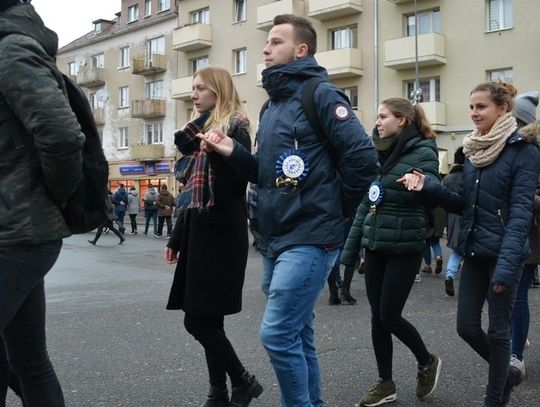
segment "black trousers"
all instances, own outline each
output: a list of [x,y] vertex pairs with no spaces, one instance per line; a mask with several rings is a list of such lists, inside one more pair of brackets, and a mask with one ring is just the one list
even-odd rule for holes
[[8,362],[3,338],[0,335],[0,406],[3,407],[5,406],[7,391],[8,387],[12,389],[16,395],[18,395],[22,400],[22,394],[19,380],[15,374],[11,369]]
[[422,253],[404,254],[398,255],[366,250],[365,257],[365,276],[366,290],[372,313],[372,339],[380,377],[385,380],[392,380],[393,343],[391,335],[394,335],[411,350],[420,365],[426,365],[430,363],[431,357],[420,335],[414,326],[402,317],[402,312],[413,285],[415,277],[422,261]]
[[203,316],[185,313],[184,325],[186,329],[196,340],[200,342],[204,349],[208,368],[210,383],[212,386],[223,389],[226,389],[226,375],[228,374],[230,378],[232,386],[239,386],[243,384],[241,377],[245,370],[230,342],[224,330],[224,316]]

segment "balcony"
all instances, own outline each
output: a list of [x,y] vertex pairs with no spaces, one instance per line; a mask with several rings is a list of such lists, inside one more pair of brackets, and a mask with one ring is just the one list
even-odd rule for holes
[[92,108],[92,112],[94,117],[95,123],[98,125],[104,125],[105,123],[105,109],[103,108]]
[[192,90],[192,85],[193,79],[192,75],[187,77],[179,78],[172,81],[172,98],[178,100],[191,100]]
[[353,78],[362,76],[363,72],[361,60],[361,50],[356,48],[342,48],[340,49],[332,50],[321,52],[316,54],[316,58],[319,64],[327,69],[328,73],[330,79]]
[[309,0],[309,7],[308,16],[322,21],[330,19],[342,17],[357,14],[363,12],[362,0],[353,0],[349,1],[343,0]]
[[429,122],[435,130],[439,130],[442,126],[446,126],[446,104],[439,102],[423,102],[419,104],[423,109]]
[[304,2],[300,0],[283,0],[279,1],[274,1],[258,7],[257,10],[257,24],[256,28],[264,31],[268,31],[272,28],[274,17],[281,14],[294,14],[300,16],[304,16]]
[[397,5],[401,4],[410,3],[414,1],[415,0],[387,0],[394,4],[398,4]]
[[159,54],[151,54],[143,57],[139,57],[133,58],[132,64],[133,68],[132,72],[133,74],[146,76],[147,75],[153,75],[167,71],[166,70],[166,60],[165,55]]
[[86,66],[81,66],[78,72],[76,82],[79,86],[89,88],[93,88],[105,85],[106,72],[104,68],[94,68]]
[[[415,67],[415,37],[411,36],[385,41],[385,67],[391,68],[397,70],[409,69]],[[444,64],[446,64],[445,43],[445,37],[438,33],[430,33],[426,34],[418,35],[418,58],[419,66],[423,67]]]
[[131,104],[131,118],[142,118],[146,119],[157,118],[165,116],[166,109],[166,105],[165,100],[157,99],[143,99],[139,100],[133,100]]
[[178,28],[173,31],[173,49],[183,52],[188,52],[197,50],[212,46],[212,25],[197,23]]
[[134,145],[130,146],[130,159],[134,160],[147,161],[153,161],[158,160],[164,157],[164,144],[149,144],[147,145]]

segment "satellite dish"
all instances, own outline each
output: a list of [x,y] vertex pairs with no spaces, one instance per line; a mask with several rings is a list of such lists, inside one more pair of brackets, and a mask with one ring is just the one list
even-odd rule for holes
[[96,93],[96,97],[99,102],[105,102],[107,99],[108,101],[108,92],[104,89],[99,89]]

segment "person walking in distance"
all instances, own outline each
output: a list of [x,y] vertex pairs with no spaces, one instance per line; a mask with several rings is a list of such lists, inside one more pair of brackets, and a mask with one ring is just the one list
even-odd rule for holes
[[105,229],[109,229],[111,231],[120,239],[119,244],[123,244],[125,240],[126,240],[121,232],[115,227],[114,222],[114,218],[115,220],[114,214],[111,197],[112,195],[110,190],[108,196],[105,201],[105,205],[107,213],[107,220],[100,226],[98,228],[95,236],[93,240],[88,240],[88,244],[89,243],[95,246],[97,242],[103,233]]
[[120,233],[124,234],[125,230],[124,221],[126,211],[128,203],[128,196],[125,189],[124,184],[120,183],[117,191],[113,195],[111,199],[114,206],[114,213],[115,219],[118,225]]
[[175,199],[173,195],[168,191],[167,185],[161,185],[161,189],[160,193],[157,198],[158,212],[158,229],[157,234],[160,238],[162,236],[163,228],[165,221],[167,224],[167,237],[170,237],[171,232],[172,228],[172,218],[173,208],[175,204]]
[[[257,136],[257,155],[251,155],[248,149],[219,130],[201,134],[207,148],[227,156],[227,162],[250,181],[258,185],[257,216],[260,236],[260,251],[263,257],[262,289],[267,297],[260,333],[262,343],[269,356],[278,380],[281,392],[281,405],[287,407],[319,407],[323,405],[320,372],[315,345],[314,325],[314,308],[329,273],[336,261],[343,238],[345,220],[353,214],[376,172],[377,160],[373,146],[342,92],[327,80],[327,72],[314,59],[317,42],[315,31],[307,18],[286,14],[275,17],[263,51],[266,68],[262,74],[262,84],[271,99],[262,115]],[[302,107],[302,96],[305,85],[311,77],[325,80],[316,87],[312,103],[328,144],[323,142],[311,125]],[[336,160],[332,160],[328,150],[332,146]]]
[[[525,260],[529,254],[528,233],[531,225],[533,202],[540,169],[540,152],[537,144],[518,132],[516,119],[511,113],[515,103],[514,98],[517,92],[512,84],[498,81],[479,84],[471,91],[470,98],[471,117],[476,130],[464,137],[463,144],[466,158],[463,173],[463,186],[460,193],[455,193],[417,171],[408,172],[399,180],[408,190],[419,191],[421,195],[444,207],[447,211],[463,215],[458,246],[463,256],[459,289],[457,316],[457,332],[488,364],[489,373],[484,402],[484,407],[501,406],[508,404],[513,387],[519,383],[520,372],[509,368],[510,354],[511,320],[512,311]],[[487,333],[483,330],[481,320],[483,304],[487,302],[489,319]]]
[[145,219],[145,229],[143,234],[147,236],[150,222],[152,219],[153,225],[153,233],[157,238],[157,227],[158,207],[157,202],[158,198],[158,194],[155,187],[150,185],[149,189],[144,197]]
[[380,172],[371,185],[369,193],[359,206],[342,254],[341,262],[350,267],[356,263],[361,246],[365,249],[365,275],[366,291],[371,309],[371,325],[372,339],[379,377],[359,402],[361,406],[376,406],[396,400],[396,388],[393,378],[393,351],[392,334],[411,350],[418,363],[416,397],[423,400],[435,390],[441,369],[441,359],[429,351],[416,328],[401,315],[422,261],[423,252],[426,245],[426,230],[429,226],[429,216],[426,206],[430,204],[395,181],[410,168],[416,168],[438,182],[438,156],[435,136],[420,105],[414,105],[404,98],[392,98],[382,101],[378,108],[378,114],[373,133],[373,141],[379,154]]
[[[204,348],[209,376],[210,388],[207,399],[200,407],[247,407],[253,398],[259,398],[264,388],[240,361],[224,330],[225,316],[240,312],[242,305],[242,290],[249,246],[247,224],[246,189],[247,184],[221,155],[201,149],[200,133],[218,128],[249,151],[251,144],[249,132],[249,121],[229,73],[223,69],[215,67],[206,67],[194,73],[192,85],[192,99],[195,108],[192,120],[175,133],[175,144],[184,156],[192,161],[191,169],[179,200],[181,207],[181,213],[177,220],[165,252],[165,260],[170,263],[177,263],[167,309],[181,309],[185,312],[184,327]],[[230,378],[232,389],[229,400],[226,376]]]
[[140,205],[138,192],[133,185],[128,192],[128,197],[127,212],[129,216],[130,220],[131,230],[130,234],[137,234],[137,221],[136,219],[140,209]]
[[55,263],[62,247],[62,239],[71,235],[60,210],[75,191],[82,178],[82,151],[85,137],[67,98],[64,81],[55,61],[58,45],[57,34],[47,28],[28,0],[0,0],[0,250],[0,334],[3,338],[10,367],[19,379],[25,407],[61,407],[65,405],[63,391],[47,352],[45,323],[46,315],[44,279]]

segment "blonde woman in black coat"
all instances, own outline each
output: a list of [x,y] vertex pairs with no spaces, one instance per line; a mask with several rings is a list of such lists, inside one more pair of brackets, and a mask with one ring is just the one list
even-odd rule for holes
[[[263,388],[241,363],[224,331],[224,316],[240,312],[248,246],[246,191],[246,182],[237,175],[221,155],[203,149],[198,135],[219,128],[246,148],[250,150],[249,122],[229,73],[221,68],[207,67],[196,72],[193,79],[192,98],[194,105],[194,118],[175,134],[175,143],[180,151],[192,161],[188,166],[187,181],[179,198],[180,213],[165,252],[165,260],[170,263],[177,263],[167,309],[182,309],[185,313],[184,325],[187,331],[204,347],[209,375],[210,389],[207,400],[200,407],[244,407],[261,394]],[[227,386],[227,375],[231,380],[232,392],[229,400]]]

